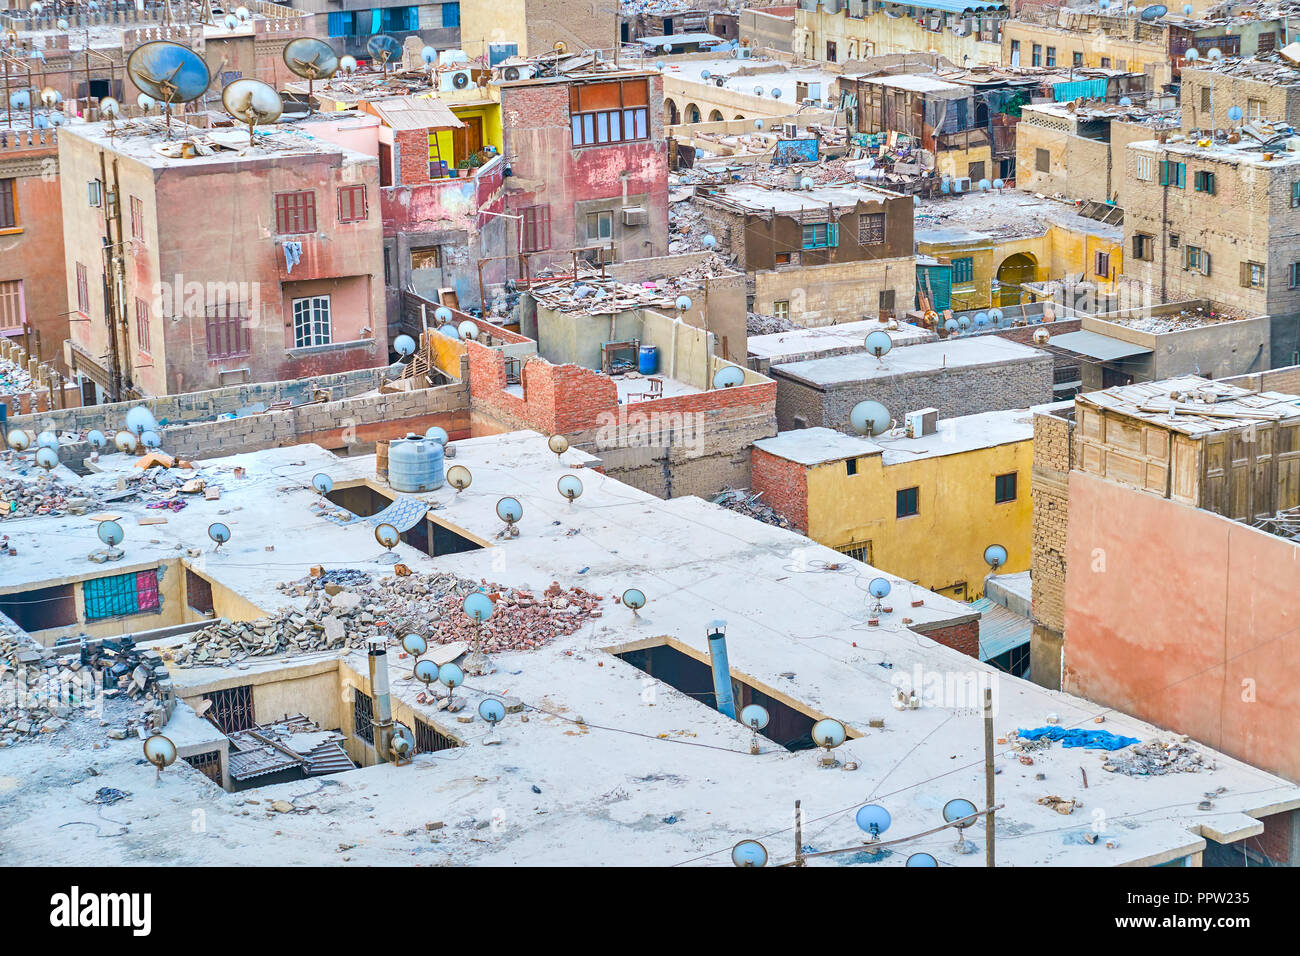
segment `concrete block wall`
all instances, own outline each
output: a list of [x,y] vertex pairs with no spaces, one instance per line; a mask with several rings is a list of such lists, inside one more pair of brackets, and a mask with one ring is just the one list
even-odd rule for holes
[[796,428],[795,417],[801,417],[806,427],[820,425],[850,432],[850,413],[855,404],[868,399],[881,402],[899,422],[908,411],[930,407],[936,408],[941,419],[997,410],[1014,409],[1050,402],[1053,397],[1053,357],[1041,352],[1031,357],[1003,362],[906,373],[889,377],[827,386],[824,391],[772,372],[778,381],[777,416],[781,430]]

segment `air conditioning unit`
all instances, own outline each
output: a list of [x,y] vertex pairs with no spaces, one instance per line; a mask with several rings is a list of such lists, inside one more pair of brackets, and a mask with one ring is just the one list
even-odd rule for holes
[[643,226],[648,224],[648,211],[643,207],[626,207],[622,209],[623,217],[624,226]]
[[907,438],[919,438],[925,435],[934,434],[937,430],[937,408],[926,408],[906,413],[905,418],[905,430]]
[[751,58],[751,49],[748,47],[738,47],[733,53],[734,58],[743,59]]
[[532,78],[534,75],[535,69],[532,64],[519,64],[515,65],[503,65],[499,68],[502,81],[513,81]]
[[465,90],[473,87],[473,80],[470,71],[465,69],[443,71],[439,76],[439,90],[446,92]]
[[956,193],[969,192],[971,188],[971,181],[970,177],[962,177],[952,179],[952,190]]

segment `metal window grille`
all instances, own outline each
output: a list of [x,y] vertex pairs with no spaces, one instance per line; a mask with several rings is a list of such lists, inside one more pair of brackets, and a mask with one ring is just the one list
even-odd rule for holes
[[455,748],[460,746],[457,742],[436,730],[432,726],[417,718],[414,721],[414,731],[417,753],[430,753]]
[[860,245],[879,244],[885,242],[885,235],[886,217],[884,213],[879,214],[864,214],[859,217],[859,241]]
[[838,552],[867,564],[871,564],[872,560],[872,541],[866,541],[866,542],[854,543],[836,548]]
[[371,697],[358,689],[354,688],[354,711],[353,716],[354,732],[357,737],[366,742],[373,745],[374,741],[372,724],[373,718],[373,703]]
[[276,227],[278,234],[300,234],[316,232],[316,219],[315,196],[312,190],[275,194],[275,205]]
[[87,620],[96,620],[154,610],[160,608],[160,603],[156,570],[148,570],[86,580],[83,584],[83,593]]
[[219,690],[204,696],[213,703],[205,715],[224,733],[229,734],[249,729],[256,725],[254,713],[252,685],[241,685],[235,687]]
[[222,777],[219,751],[214,750],[206,753],[192,755],[184,758],[188,763],[218,785],[222,784]]

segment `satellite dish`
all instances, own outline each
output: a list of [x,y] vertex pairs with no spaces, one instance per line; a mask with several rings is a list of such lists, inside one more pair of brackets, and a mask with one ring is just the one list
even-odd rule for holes
[[625,590],[621,596],[621,601],[623,605],[631,609],[634,613],[643,608],[647,602],[647,598],[643,591],[637,588],[630,588]]
[[9,448],[21,452],[26,450],[31,445],[31,437],[26,431],[19,429],[14,429],[9,431],[6,437],[6,442]]
[[752,840],[744,840],[737,843],[731,851],[731,857],[733,864],[737,867],[762,867],[766,865],[769,859],[767,850],[760,842]]
[[441,323],[451,323],[454,317],[451,309],[445,306],[440,306],[434,311],[434,316],[437,321]]
[[961,327],[959,323],[956,319],[949,319],[945,321],[944,326],[945,330],[952,332],[958,331]]
[[423,659],[417,661],[413,670],[414,677],[427,685],[439,679],[439,667],[434,661],[427,659]]
[[438,680],[450,689],[461,685],[464,681],[464,674],[460,667],[454,663],[448,662],[440,667],[438,673]]
[[782,91],[778,88],[774,88],[771,93],[771,94],[774,99],[781,99]]
[[983,328],[988,325],[990,321],[988,313],[982,311],[976,313],[973,320],[975,326]]
[[876,577],[870,581],[868,589],[870,594],[877,599],[882,599],[888,595],[892,589],[891,583],[886,579],[882,577]]
[[137,105],[143,112],[148,113],[157,105],[157,101],[152,97],[144,93],[140,93],[136,98]]
[[1189,17],[1193,15],[1194,11],[1194,6],[1189,3],[1183,6],[1182,10],[1184,14]]
[[566,436],[559,434],[553,434],[548,440],[548,448],[558,457],[563,455],[569,448],[570,444]]
[[[945,821],[951,823],[973,816],[977,813],[977,809],[971,801],[964,799],[959,798],[948,801],[943,807],[942,814]],[[970,819],[958,825],[958,829],[963,829],[973,824],[974,820]]]
[[1211,60],[1217,60],[1222,58],[1223,54],[1219,48],[1215,47],[1209,49],[1206,55]]
[[115,547],[124,540],[124,531],[121,525],[115,520],[106,520],[99,522],[97,528],[97,536],[102,543],[109,547]]
[[847,738],[847,730],[840,721],[830,718],[825,718],[816,722],[811,729],[811,735],[815,744],[828,750],[834,749],[844,743]]
[[146,760],[157,768],[159,775],[165,767],[172,765],[177,758],[177,749],[175,744],[167,737],[161,734],[156,734],[145,739],[143,746],[143,752]]
[[127,430],[138,436],[147,430],[156,430],[158,425],[151,411],[146,406],[135,406],[128,410],[125,420]]
[[1195,61],[1199,59],[1199,51],[1194,47],[1187,49],[1184,54],[1184,59],[1188,61]]
[[230,14],[225,17],[224,22],[225,27],[229,30],[234,30],[238,28],[240,24],[240,20],[234,14]]
[[91,430],[87,436],[87,442],[97,451],[102,450],[107,447],[108,441],[104,433],[98,430]]
[[684,312],[692,307],[692,300],[687,295],[679,295],[675,302],[676,309],[680,312]]
[[334,488],[334,483],[331,477],[323,473],[319,473],[312,477],[312,486],[320,495],[326,495]]
[[288,42],[284,47],[282,53],[284,62],[295,75],[312,81],[331,78],[339,68],[339,59],[326,40],[314,37],[301,37]]
[[1240,122],[1244,115],[1244,113],[1241,107],[1236,105],[1229,107],[1227,112],[1228,118],[1235,123]]
[[355,58],[350,55],[344,55],[339,61],[338,72],[349,75],[355,72],[357,67],[357,62]]
[[702,79],[707,80],[711,77],[711,72],[707,69],[703,69],[700,74]]
[[714,375],[712,381],[713,386],[720,389],[738,386],[744,384],[745,374],[744,369],[734,365],[727,365],[717,370]]
[[479,328],[475,322],[467,319],[459,323],[457,327],[457,331],[461,339],[477,339],[479,332]]
[[42,446],[37,451],[35,455],[35,463],[46,471],[50,471],[59,466],[59,459],[58,452],[53,448],[46,446]]
[[283,102],[278,92],[268,84],[252,78],[239,78],[230,83],[222,90],[222,104],[227,113],[248,126],[250,146],[253,142],[254,127],[274,123],[282,114]]
[[707,249],[711,250],[717,248],[717,239],[711,234],[706,234],[701,241],[703,246]]
[[892,338],[882,330],[876,330],[866,335],[865,342],[866,349],[879,360],[892,349]]
[[376,34],[367,42],[366,49],[371,57],[385,67],[388,61],[401,56],[402,50],[401,44],[394,37],[384,34]]
[[994,323],[1001,323],[1004,318],[1004,314],[1002,310],[998,308],[994,308],[988,311],[989,319]]
[[1128,107],[1132,106],[1132,99],[1126,96],[1120,98],[1119,103],[1122,107]]
[[503,702],[494,698],[486,698],[480,702],[478,709],[479,716],[490,725],[494,727],[496,723],[502,721],[506,715],[506,709]]
[[47,85],[41,90],[40,97],[41,103],[48,108],[53,107],[62,101],[62,94],[56,89]]
[[209,538],[215,542],[217,548],[230,540],[232,535],[231,529],[225,524],[221,522],[215,522],[210,524],[207,530]]
[[1050,339],[1050,333],[1047,329],[1039,328],[1034,331],[1033,336],[1034,343],[1038,345],[1046,345]]
[[46,430],[41,432],[37,435],[37,447],[48,447],[57,449],[59,444],[57,435],[54,432]]
[[385,522],[378,525],[374,531],[375,538],[380,545],[388,550],[376,560],[382,564],[395,564],[399,558],[392,551],[400,541],[400,532],[391,524]]
[[888,410],[884,405],[874,401],[863,401],[854,406],[850,415],[850,422],[855,430],[870,437],[882,434],[892,426],[892,419]]
[[1003,189],[1005,185],[1003,179],[994,179],[992,184],[994,189],[999,190]]
[[138,442],[136,436],[128,431],[120,431],[115,434],[114,441],[115,447],[120,451],[126,454],[130,454],[134,453],[138,446]]
[[995,570],[1004,565],[1008,559],[1008,554],[1006,548],[1001,545],[996,544],[988,546],[984,551],[983,556],[986,563]]
[[430,426],[425,433],[425,438],[434,442],[445,448],[449,440],[449,436],[446,430],[438,426]]
[[522,505],[517,498],[508,496],[500,499],[496,505],[496,512],[499,518],[510,526],[522,518],[523,510]]
[[425,45],[421,51],[421,58],[424,63],[429,64],[433,64],[437,58],[437,52],[435,48]]
[[583,493],[583,485],[578,476],[571,474],[567,474],[560,477],[557,483],[557,489],[561,495],[569,501],[570,505]]
[[855,817],[858,827],[876,839],[888,829],[892,821],[891,815],[886,809],[877,805],[866,805],[858,809]]
[[428,650],[428,644],[426,639],[418,633],[408,633],[402,639],[401,644],[405,652],[414,657],[420,657]]
[[467,467],[458,464],[449,468],[446,473],[446,482],[455,488],[458,494],[470,485],[472,481],[472,476],[470,471]]
[[416,348],[416,342],[411,336],[403,334],[398,336],[393,343],[394,350],[401,356],[408,356],[413,354]]
[[197,53],[178,43],[167,41],[150,41],[132,51],[127,60],[126,70],[136,87],[166,107],[169,119],[171,105],[193,101],[203,95],[211,81],[211,75],[205,62]]
[[105,97],[100,100],[99,108],[101,115],[111,119],[115,119],[121,115],[121,104],[116,98],[110,97]]
[[468,595],[463,602],[463,609],[465,614],[476,623],[480,624],[488,619],[493,615],[495,607],[489,596],[479,590]]
[[769,724],[770,716],[766,708],[758,704],[749,704],[741,710],[740,721],[756,732],[765,728]]
[[922,852],[912,854],[908,857],[905,863],[905,867],[938,867],[938,862],[931,854]]
[[1145,21],[1150,21],[1158,19],[1166,15],[1168,9],[1162,5],[1156,4],[1148,6],[1141,11],[1140,18]]
[[155,431],[151,430],[147,430],[140,435],[140,441],[143,446],[150,449],[154,449],[161,446],[161,436]]
[[438,329],[438,332],[442,335],[453,340],[459,340],[460,336],[457,327],[452,324],[445,324]]
[[235,9],[235,14],[238,19],[242,21],[248,21],[252,19],[252,14],[248,8],[241,5]]

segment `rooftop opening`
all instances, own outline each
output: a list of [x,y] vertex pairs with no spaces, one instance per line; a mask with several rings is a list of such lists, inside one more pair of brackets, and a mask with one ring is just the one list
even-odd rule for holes
[[48,629],[68,626],[78,623],[74,587],[71,583],[0,595],[0,610],[25,631],[32,633]]
[[[434,557],[480,549],[482,545],[449,527],[426,518],[399,535],[403,542],[424,553]],[[365,484],[333,489],[325,496],[329,501],[360,517],[372,517],[393,504],[395,499]]]
[[[715,710],[717,705],[710,665],[665,643],[613,653],[622,660]],[[762,735],[790,751],[814,749],[810,731],[818,719],[756,689],[732,675],[732,683],[737,712],[750,704],[759,704],[769,712],[770,720]]]

